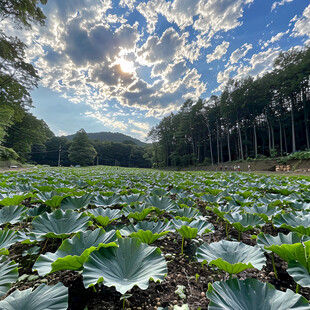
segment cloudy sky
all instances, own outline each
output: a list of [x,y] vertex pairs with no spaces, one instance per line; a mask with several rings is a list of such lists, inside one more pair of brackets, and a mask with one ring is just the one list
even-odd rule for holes
[[71,134],[82,128],[89,132],[109,131],[126,133],[144,141],[150,128],[159,123],[162,117],[176,110],[188,99],[207,98],[212,94],[219,95],[229,78],[241,78],[248,75],[257,76],[271,69],[275,58],[281,50],[286,51],[293,47],[310,44],[310,0],[144,0],[49,0],[47,5],[42,8],[47,18],[45,27],[34,26],[32,30],[19,32],[13,29],[7,21],[1,23],[7,33],[16,34],[28,45],[27,57],[36,67],[42,79],[39,88],[32,92],[35,108],[30,111],[39,118],[44,120],[56,135]]

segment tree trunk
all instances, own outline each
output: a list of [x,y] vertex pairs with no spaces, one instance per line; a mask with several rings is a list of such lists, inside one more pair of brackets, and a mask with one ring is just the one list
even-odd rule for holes
[[292,94],[290,99],[291,103],[291,119],[292,135],[292,152],[296,152],[296,144],[295,133],[295,129],[294,112],[294,98]]
[[211,133],[209,125],[207,125],[208,130],[209,134],[209,138],[210,152],[211,162],[212,166],[214,165],[213,158],[212,143]]
[[254,144],[254,150],[255,158],[257,158],[258,153],[257,138],[256,125],[255,120],[253,124],[253,128]]
[[221,159],[221,163],[223,163],[223,142],[222,137],[221,135],[220,142],[220,151]]
[[239,139],[239,144],[240,156],[243,161],[244,159],[243,150],[242,139],[240,126],[239,119],[237,122],[238,133]]
[[282,126],[281,119],[279,119],[279,132],[280,148],[280,155],[282,158],[283,154],[283,150],[282,139]]
[[218,121],[216,121],[216,131],[217,147],[217,162],[219,165],[220,161],[220,152],[219,137],[219,130]]
[[305,133],[307,149],[309,149],[310,148],[309,133],[308,115],[306,100],[306,92],[303,88],[302,94],[304,110],[304,115],[305,129]]
[[227,125],[227,142],[228,152],[229,162],[231,162],[231,155],[230,140],[230,135],[229,130]]
[[269,150],[269,154],[271,154],[272,144],[271,139],[272,141],[271,137],[271,133],[270,124],[268,118],[269,117],[266,117],[267,121],[268,133],[268,142]]
[[273,125],[269,126],[271,127],[271,132],[272,144],[272,148],[274,151],[275,147],[275,142],[274,133],[274,129]]
[[284,138],[284,142],[286,154],[288,154],[288,149],[286,135],[286,131],[284,126],[283,130],[284,134],[283,136]]

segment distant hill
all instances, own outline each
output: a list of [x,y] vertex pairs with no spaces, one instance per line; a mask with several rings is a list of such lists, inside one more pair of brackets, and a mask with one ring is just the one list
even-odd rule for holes
[[[137,139],[127,135],[121,133],[105,132],[99,132],[97,133],[87,133],[88,136],[90,140],[96,140],[104,142],[104,141],[119,142],[121,143],[125,141],[133,141],[136,145],[140,146],[144,146],[147,144]],[[67,139],[71,141],[74,138],[75,134],[70,135],[66,136]]]

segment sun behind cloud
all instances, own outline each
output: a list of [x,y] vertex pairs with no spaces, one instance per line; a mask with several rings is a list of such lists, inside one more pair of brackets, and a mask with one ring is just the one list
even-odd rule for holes
[[122,58],[117,61],[119,63],[121,70],[125,73],[131,73],[135,72],[135,67],[133,62],[131,61],[127,61],[129,60],[123,59]]

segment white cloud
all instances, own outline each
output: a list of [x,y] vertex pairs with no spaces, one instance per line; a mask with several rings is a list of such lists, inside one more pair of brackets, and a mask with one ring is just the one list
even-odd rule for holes
[[[148,24],[147,28],[149,33],[154,33],[159,14],[163,15],[169,23],[175,23],[182,31],[188,26],[192,26],[203,35],[208,34],[209,39],[215,35],[218,31],[227,31],[233,29],[242,24],[240,20],[243,15],[244,8],[254,2],[254,0],[224,0],[226,1],[211,0],[207,1],[203,0],[176,0],[167,2],[164,0],[155,0],[141,3],[137,6],[137,10],[146,18]],[[194,17],[198,17],[198,19],[194,21]]]
[[236,49],[231,55],[229,61],[229,63],[233,64],[238,62],[241,58],[245,57],[249,50],[253,48],[252,44],[250,44],[246,43],[242,45],[241,48]]
[[109,127],[117,130],[124,131],[128,128],[127,124],[126,124],[123,122],[119,121],[114,117],[104,115],[98,111],[87,111],[85,114],[86,117],[95,119],[97,121],[103,124],[105,127],[109,128]]
[[219,45],[217,46],[212,54],[208,54],[207,57],[207,63],[209,63],[215,60],[219,60],[221,59],[223,55],[225,55],[230,44],[229,42],[225,41],[224,41]]
[[287,35],[289,32],[289,30],[285,31],[287,32],[281,32],[271,38],[271,39],[264,43],[263,48],[265,48],[271,43],[273,43],[281,40],[283,36]]
[[201,33],[208,33],[209,38],[213,37],[217,32],[222,31],[226,32],[239,26],[243,23],[239,20],[243,15],[244,9],[246,5],[249,5],[255,1],[253,0],[228,0],[224,1],[210,0],[208,1],[200,1],[198,10],[199,18],[195,22],[193,27],[197,30],[201,31]]
[[252,76],[262,76],[265,72],[270,71],[273,67],[273,65],[274,61],[279,54],[280,50],[279,48],[269,48],[267,51],[261,52],[253,55],[249,61],[249,64],[247,65],[240,66],[238,69],[238,73],[237,78],[240,79],[245,77],[249,75]]
[[271,11],[275,10],[278,6],[281,6],[285,4],[286,3],[292,2],[295,0],[282,0],[280,1],[276,1],[272,4]]
[[186,33],[181,36],[172,28],[169,28],[165,30],[160,38],[157,36],[149,36],[146,42],[139,50],[137,54],[139,55],[146,65],[152,65],[157,63],[168,62],[175,60],[180,55],[183,48],[185,44],[185,39],[188,35]]
[[121,8],[122,7],[127,7],[131,10],[133,10],[135,6],[136,0],[120,0],[119,4]]
[[[219,72],[217,76],[217,81],[220,85],[211,92],[223,91],[226,84],[230,78],[238,79],[239,80],[248,76],[252,76],[254,77],[261,76],[265,73],[272,70],[274,61],[279,54],[280,50],[279,48],[269,48],[268,50],[255,54],[249,59],[244,61],[244,63],[238,66],[234,66],[232,65],[227,67],[223,72]],[[234,72],[234,74],[230,74]]]
[[135,127],[145,133],[149,133],[148,132],[150,129],[150,125],[147,123],[143,122],[139,122],[135,120],[130,119],[130,120],[127,122],[131,125]]
[[147,29],[149,33],[153,33],[155,29],[158,18],[158,13],[165,15],[165,12],[167,12],[169,4],[164,0],[155,0],[151,1],[145,2],[140,3],[137,7],[137,9],[140,13],[142,15],[146,18],[147,24]]
[[310,37],[310,5],[308,5],[303,12],[302,16],[299,18],[296,17],[292,20],[290,20],[295,22],[294,28],[292,34],[294,37],[298,37],[307,36],[309,39]]

